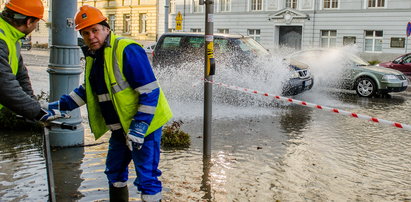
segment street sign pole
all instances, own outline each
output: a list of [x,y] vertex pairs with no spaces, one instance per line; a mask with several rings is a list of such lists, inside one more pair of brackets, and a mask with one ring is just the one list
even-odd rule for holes
[[169,0],[165,0],[165,4],[164,8],[165,10],[164,14],[165,12],[165,16],[164,21],[165,19],[164,26],[164,33],[167,33],[168,32],[169,24],[169,18],[168,20],[169,14]]
[[[206,0],[203,2],[200,0],[200,2],[205,3],[206,12],[205,13],[205,70],[204,75],[206,81],[212,81],[215,70],[214,49],[213,31],[214,19],[214,0]],[[212,122],[212,84],[208,82],[204,82],[204,126],[203,130],[204,134],[203,138],[203,153],[204,157],[211,157],[211,146],[212,126],[211,128]]]
[[407,53],[408,42],[408,38],[411,34],[411,22],[408,22],[406,30],[406,34],[405,49],[405,53]]

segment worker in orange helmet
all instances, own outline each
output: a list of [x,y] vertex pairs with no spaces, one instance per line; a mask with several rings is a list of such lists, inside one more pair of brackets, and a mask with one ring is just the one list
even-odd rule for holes
[[42,121],[49,121],[63,117],[68,117],[68,115],[57,110],[43,110],[34,96],[27,70],[20,54],[20,39],[32,32],[37,26],[39,20],[43,18],[44,7],[41,0],[10,0],[6,5],[0,16],[0,109],[7,108],[18,114],[30,119],[34,119]]
[[75,27],[80,33],[86,45],[83,49],[86,59],[84,84],[75,89],[68,95],[63,95],[58,101],[49,103],[47,109],[58,109],[64,111],[69,111],[86,104],[88,113],[88,119],[91,130],[97,140],[107,132],[111,131],[107,156],[105,173],[108,179],[110,201],[120,202],[127,201],[129,197],[127,184],[129,163],[133,160],[137,177],[133,183],[141,194],[142,201],[149,202],[161,201],[162,197],[162,184],[158,177],[162,174],[158,168],[160,157],[160,144],[163,125],[171,119],[172,113],[153,71],[144,49],[136,41],[115,35],[110,29],[105,16],[95,7],[83,5],[75,16]]

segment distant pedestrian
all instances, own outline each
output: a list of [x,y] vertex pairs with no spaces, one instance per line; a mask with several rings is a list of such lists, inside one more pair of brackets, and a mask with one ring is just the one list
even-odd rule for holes
[[110,201],[128,201],[128,190],[127,186],[128,174],[128,164],[133,160],[138,178],[134,182],[140,192],[142,201],[160,201],[162,197],[162,185],[158,178],[162,174],[158,168],[160,157],[160,143],[163,125],[171,119],[172,113],[165,97],[154,74],[144,49],[138,43],[133,40],[120,37],[111,32],[105,16],[96,8],[84,4],[75,17],[76,31],[78,29],[86,45],[83,49],[86,59],[84,84],[74,90],[68,95],[63,95],[59,100],[48,105],[48,109],[72,110],[85,104],[87,105],[90,129],[97,140],[108,131],[111,130],[105,173],[108,179]]
[[20,39],[25,37],[33,31],[37,27],[39,20],[43,18],[44,7],[41,0],[10,0],[6,5],[0,16],[0,109],[6,107],[12,111],[29,119],[34,119],[42,121],[48,121],[67,116],[67,115],[57,110],[42,110],[41,106],[34,96],[27,70],[23,62],[20,52]]

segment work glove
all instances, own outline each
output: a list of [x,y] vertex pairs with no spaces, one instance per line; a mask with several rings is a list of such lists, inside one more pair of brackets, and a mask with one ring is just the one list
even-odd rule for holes
[[47,103],[49,102],[40,102],[41,108],[45,109],[46,110],[51,110],[55,109],[56,110],[60,110],[60,105],[59,101],[54,101],[56,102]]
[[144,138],[147,131],[149,125],[146,123],[145,122],[132,120],[131,124],[130,125],[129,130],[127,134],[128,140],[131,141],[132,149],[135,149],[140,150],[142,147],[144,142]]
[[70,118],[70,115],[66,113],[55,109],[49,110],[42,109],[44,115],[42,115],[39,119],[39,121],[45,122],[54,120],[60,118]]

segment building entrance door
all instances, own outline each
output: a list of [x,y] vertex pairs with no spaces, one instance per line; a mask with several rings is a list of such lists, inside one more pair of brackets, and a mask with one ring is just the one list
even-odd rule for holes
[[279,33],[279,45],[297,49],[297,50],[301,50],[302,26],[280,26]]

